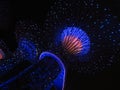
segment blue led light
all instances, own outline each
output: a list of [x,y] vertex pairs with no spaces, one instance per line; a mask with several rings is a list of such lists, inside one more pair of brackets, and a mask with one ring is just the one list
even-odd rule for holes
[[[54,81],[54,85],[57,89],[58,90],[63,90],[64,89],[65,79],[66,72],[65,67],[61,60],[55,55],[49,52],[45,52],[41,53],[41,55],[39,56],[39,60],[41,60],[45,58],[46,57],[50,57],[54,59],[52,60],[55,60],[59,65],[61,69],[61,72],[60,73]],[[48,63],[49,63],[49,62],[48,61]]]
[[19,41],[18,46],[18,50],[21,55],[21,57],[22,57],[27,60],[29,60],[33,62],[36,62],[33,60],[35,60],[38,53],[37,54],[37,49],[35,45],[32,41],[28,40],[25,38],[21,38]]

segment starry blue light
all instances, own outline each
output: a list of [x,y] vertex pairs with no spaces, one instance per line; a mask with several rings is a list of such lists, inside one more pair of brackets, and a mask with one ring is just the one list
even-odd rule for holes
[[[25,87],[29,87],[33,90],[43,87],[42,88],[41,90],[48,89],[53,85],[54,86],[59,90],[64,89],[66,70],[65,72],[65,67],[61,60],[55,55],[49,52],[38,53],[38,45],[40,49],[41,47],[40,45],[43,39],[49,46],[44,48],[49,48],[53,52],[61,57],[65,64],[67,68],[69,68],[72,70],[76,70],[81,73],[88,74],[92,73],[93,74],[100,71],[104,70],[106,68],[110,67],[114,63],[118,61],[119,54],[120,50],[119,45],[120,47],[119,39],[120,41],[120,25],[117,20],[117,17],[112,15],[110,12],[110,9],[101,7],[102,6],[98,4],[97,0],[57,0],[49,12],[48,15],[47,20],[46,18],[44,29],[42,33],[43,36],[41,40],[39,34],[40,34],[42,30],[40,30],[38,25],[32,23],[27,23],[27,25],[21,22],[19,22],[23,24],[16,28],[16,35],[18,42],[18,47],[15,53],[15,57],[18,59],[14,58],[10,58],[8,57],[12,55],[11,54],[4,44],[0,42],[0,47],[5,53],[5,57],[8,59],[2,60],[0,62],[0,77],[7,73],[9,71],[13,69],[13,67],[17,65],[20,61],[25,60],[32,62],[36,62],[37,59],[37,64],[31,63],[32,65],[26,68],[17,75],[12,77],[6,81],[1,84],[1,80],[0,83],[0,89],[4,86],[13,82],[15,87],[17,85],[21,88]],[[82,42],[84,46],[81,52],[77,57],[75,56],[70,55],[63,52],[60,46],[60,43],[64,38],[64,37],[68,35],[72,35],[78,38]],[[59,41],[58,39],[57,43],[59,46],[55,46],[55,44],[49,40],[53,40],[51,38],[51,36],[58,32],[60,33],[58,34],[57,34]],[[55,61],[60,65],[55,67],[54,67],[53,63],[51,64],[52,61]],[[51,57],[53,59],[42,60],[47,57]],[[19,85],[19,81],[23,86],[23,87]],[[24,80],[27,84],[23,85]],[[17,79],[19,79],[18,82],[14,82]],[[80,62],[82,61],[89,61],[87,62]],[[38,59],[38,54],[40,54],[40,55]],[[46,42],[46,41],[48,38],[48,42]],[[59,68],[60,66],[60,71],[59,73]],[[83,54],[87,54],[88,55],[83,55]],[[47,84],[50,83],[50,86]],[[44,47],[44,43],[42,43],[43,45]],[[33,35],[30,34],[32,33]]]
[[24,58],[22,59],[30,60],[28,61],[35,62],[37,55],[38,54],[37,51],[35,44],[31,41],[26,38],[21,38],[19,41],[18,46],[18,47],[17,51],[18,49],[17,54],[18,52],[22,55],[20,56]]

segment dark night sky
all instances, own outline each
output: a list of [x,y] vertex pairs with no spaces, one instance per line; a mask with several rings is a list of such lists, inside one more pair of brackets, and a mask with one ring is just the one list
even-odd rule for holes
[[[54,2],[51,2],[56,0],[53,0],[20,0],[16,0],[14,3],[13,1],[9,3],[8,2],[9,6],[8,11],[9,17],[6,21],[6,23],[1,23],[1,20],[0,23],[0,38],[2,38],[6,43],[10,49],[10,50],[14,51],[17,46],[16,40],[14,34],[15,28],[14,30],[15,21],[20,18],[25,19],[30,19],[36,22],[41,24],[41,26],[46,18],[46,15],[50,7]],[[119,90],[114,88],[120,88],[118,83],[116,83],[120,80],[119,76],[120,76],[119,72],[120,73],[119,67],[120,65],[116,64],[117,65],[113,65],[113,67],[108,70],[106,70],[102,72],[95,76],[82,76],[78,73],[74,72],[68,72],[66,86],[66,90],[86,90],[90,89],[95,90]],[[102,0],[101,3],[102,4],[111,8],[113,14],[117,16],[118,16],[120,22],[120,15],[119,11],[120,7],[120,1],[118,0]],[[6,16],[7,18],[6,12],[4,17],[4,15],[0,15],[0,18],[3,17],[3,21]],[[1,11],[0,14],[2,14]],[[6,1],[8,0],[4,0]],[[1,0],[0,2],[2,2]],[[79,88],[81,89],[78,89]]]

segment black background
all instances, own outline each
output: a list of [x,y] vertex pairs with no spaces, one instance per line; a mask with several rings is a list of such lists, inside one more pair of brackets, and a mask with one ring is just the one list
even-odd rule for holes
[[[15,50],[17,46],[16,39],[14,34],[15,28],[15,24],[16,20],[20,18],[25,19],[30,19],[38,23],[43,24],[45,19],[46,19],[47,12],[49,11],[50,7],[54,2],[55,0],[19,0],[13,1],[7,0],[0,0],[0,3],[4,6],[2,8],[5,6],[9,6],[5,9],[8,9],[7,13],[6,13],[0,8],[0,39],[3,39],[6,43],[8,47],[9,47],[11,51],[13,51]],[[65,90],[89,90],[87,89],[94,90],[118,90],[120,89],[119,85],[120,77],[119,79],[120,73],[120,64],[115,64],[108,70],[104,70],[103,72],[96,74],[98,75],[92,76],[90,75],[82,76],[78,73],[76,72],[72,72],[69,70],[67,71],[67,75],[65,87]],[[120,20],[120,15],[119,11],[120,7],[120,1],[118,0],[101,0],[101,4],[102,4],[111,8],[113,15],[114,15],[118,16],[119,22]],[[1,2],[4,2],[5,2],[4,4],[1,3]],[[7,1],[8,3],[6,4],[6,2],[5,1]],[[4,21],[5,23],[2,22]]]

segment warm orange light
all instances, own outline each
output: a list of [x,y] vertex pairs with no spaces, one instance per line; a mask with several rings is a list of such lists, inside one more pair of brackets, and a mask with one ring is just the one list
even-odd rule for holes
[[62,44],[65,49],[70,53],[72,54],[76,54],[80,53],[80,52],[82,49],[82,44],[80,40],[76,37],[71,35],[72,36],[68,35],[70,36],[65,36],[63,41]]
[[0,60],[4,58],[4,54],[2,50],[0,48]]

